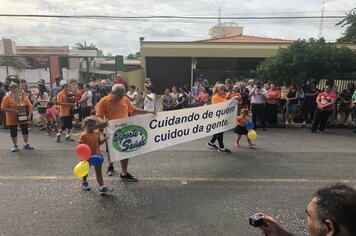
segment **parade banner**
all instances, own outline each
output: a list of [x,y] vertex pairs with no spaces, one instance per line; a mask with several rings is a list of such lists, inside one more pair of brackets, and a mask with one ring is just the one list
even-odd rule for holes
[[108,122],[107,132],[108,138],[108,145],[111,161],[118,161],[178,144],[213,135],[213,134],[229,130],[235,127],[238,107],[236,98],[226,102],[205,106],[171,111],[159,112],[152,114],[139,115],[123,119],[113,120]]

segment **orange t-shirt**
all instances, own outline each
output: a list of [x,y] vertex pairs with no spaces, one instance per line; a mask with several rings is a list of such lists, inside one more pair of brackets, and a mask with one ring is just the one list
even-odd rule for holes
[[89,133],[86,131],[85,131],[80,135],[79,142],[80,143],[87,144],[91,149],[91,155],[98,154],[100,154],[100,135],[98,131],[94,131],[93,133]]
[[232,91],[228,93],[227,96],[227,100],[231,99],[231,98],[236,96],[239,104],[242,104],[243,101],[242,100],[241,94],[237,92]]
[[100,100],[97,108],[96,115],[108,120],[112,120],[124,118],[127,118],[129,113],[134,113],[137,109],[131,104],[130,100],[126,97],[124,97],[118,101],[114,101],[112,94],[109,94]]
[[[1,109],[9,108],[10,109],[18,109],[18,105],[19,105],[14,95],[10,94],[4,97],[1,104]],[[16,125],[20,122],[18,122],[17,113],[13,112],[7,112],[6,110],[6,125],[10,126],[12,125]],[[22,95],[23,97],[21,104],[21,106],[28,107],[32,106],[32,105],[28,97],[24,95]]]
[[227,101],[226,97],[224,96],[226,95],[221,95],[217,93],[213,96],[212,100],[212,104],[219,103]]
[[245,127],[247,122],[249,121],[249,118],[248,117],[244,117],[241,115],[237,117],[236,122],[237,120],[237,125],[240,126]]
[[[57,94],[57,103],[68,103],[67,94],[66,96],[66,92],[67,91],[63,90]],[[67,106],[59,105],[60,107],[60,113],[62,117],[69,116],[70,114],[71,107]]]

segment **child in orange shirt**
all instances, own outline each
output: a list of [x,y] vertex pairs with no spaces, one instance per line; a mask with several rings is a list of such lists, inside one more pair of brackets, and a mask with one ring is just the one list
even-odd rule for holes
[[248,113],[248,109],[243,109],[242,108],[241,113],[237,118],[237,125],[234,132],[238,134],[237,139],[236,137],[235,147],[240,147],[239,142],[241,138],[242,135],[246,135],[248,144],[250,148],[255,148],[256,144],[252,144],[251,140],[247,137],[248,131],[246,127],[246,123],[249,122]]
[[[98,124],[98,120],[94,117],[90,116],[85,118],[83,122],[83,126],[84,132],[80,135],[79,142],[81,144],[87,144],[91,149],[91,154],[94,155],[101,155],[100,149],[100,145],[104,144],[106,142],[106,138],[102,140],[100,140],[100,134],[96,129],[96,128]],[[102,172],[102,165],[98,165],[93,168],[95,168],[96,178],[99,185],[99,193],[100,195],[104,195],[113,191],[113,189],[105,185],[104,184]],[[83,177],[82,185],[83,189],[87,191],[90,191],[91,189],[87,181],[87,176]]]

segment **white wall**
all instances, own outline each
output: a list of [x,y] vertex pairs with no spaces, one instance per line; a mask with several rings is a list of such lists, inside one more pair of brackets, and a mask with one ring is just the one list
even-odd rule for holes
[[77,69],[69,69],[69,70],[66,68],[62,68],[62,74],[63,80],[68,81],[73,78],[77,80],[79,80],[79,70]]
[[[43,79],[44,79],[46,83],[50,83],[50,74],[49,70],[41,69],[28,69],[21,71],[17,71],[10,67],[9,68],[9,74],[12,75],[17,74],[22,79],[26,79],[28,83],[37,83],[38,80]],[[79,80],[79,70],[75,69],[71,70],[66,70],[68,69],[64,68],[62,70],[63,75],[63,79],[66,81],[71,79],[72,78]],[[0,66],[0,81],[4,82],[5,79],[7,75],[6,72],[6,67],[4,66]]]
[[[17,74],[22,79],[26,79],[28,83],[37,83],[38,80],[43,79],[48,83],[50,82],[50,73],[48,69],[47,71],[44,69],[28,69],[21,71],[17,71],[10,67],[9,68],[9,74],[12,75]],[[4,81],[7,75],[5,66],[0,66],[0,81]]]

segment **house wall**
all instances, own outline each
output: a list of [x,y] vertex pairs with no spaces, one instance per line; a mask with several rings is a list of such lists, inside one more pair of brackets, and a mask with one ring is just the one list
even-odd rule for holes
[[140,69],[124,72],[117,72],[122,75],[124,79],[128,82],[128,85],[132,85],[136,86],[139,90],[139,91],[143,91],[144,79],[145,78],[144,75],[143,70],[141,67]]

